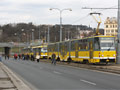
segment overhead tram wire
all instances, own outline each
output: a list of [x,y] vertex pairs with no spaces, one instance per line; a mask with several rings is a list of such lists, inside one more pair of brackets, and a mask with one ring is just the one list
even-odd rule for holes
[[86,19],[89,15],[89,14],[85,16],[80,18],[77,20],[71,23],[72,24],[79,22],[81,20]]
[[111,7],[104,9],[106,8],[102,8],[102,10],[98,10],[97,12],[107,10],[110,8],[111,9],[119,9],[114,7],[118,6],[116,5]]
[[[114,6],[106,8],[94,8],[86,7],[82,7],[82,9],[92,9],[90,10],[97,9],[102,9],[100,10],[99,11],[102,11],[110,9],[119,9],[115,7],[118,5],[114,5]],[[97,11],[97,12],[98,12],[98,11]]]
[[118,5],[116,5],[106,8],[94,8],[84,7],[81,9],[92,9],[90,10],[97,9],[101,9],[103,10],[99,10],[95,12],[94,13],[106,10],[111,9],[119,9],[115,7]]
[[[92,9],[90,10],[95,9],[102,9],[95,12],[97,12],[106,10],[111,9],[119,9],[115,7],[118,5],[115,5],[107,8],[94,8],[84,7],[81,9]],[[77,20],[71,23],[72,24],[79,22],[81,20],[86,19],[89,15],[89,14],[85,16],[80,18]]]
[[[114,5],[114,6],[106,8],[92,8],[84,7],[81,9],[92,9],[90,10],[95,9],[102,9],[97,11],[97,12],[106,10],[111,9],[117,9],[119,8],[114,8],[118,5]],[[77,20],[71,23],[72,24],[74,24],[80,21],[81,20],[86,19],[89,15],[89,14],[85,16],[80,18]]]
[[95,9],[119,9],[117,8],[111,8],[113,7],[105,8],[94,8],[84,7],[81,9],[92,9],[90,10]]

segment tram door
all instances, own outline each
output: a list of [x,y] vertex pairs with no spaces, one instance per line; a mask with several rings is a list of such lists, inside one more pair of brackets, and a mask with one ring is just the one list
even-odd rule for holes
[[92,58],[93,60],[93,42],[91,40],[89,44],[90,50],[89,54],[90,53],[89,55],[91,56],[89,56],[91,60]]
[[64,44],[62,43],[60,43],[60,56],[62,57],[59,57],[63,60],[65,50],[64,49]]
[[76,41],[75,46],[75,58],[78,58],[78,52],[79,46],[78,48],[78,43]]
[[38,52],[41,59],[41,48],[38,48]]
[[62,57],[66,56],[65,55],[65,48],[63,44],[62,46]]
[[61,46],[61,55],[62,57],[61,56],[62,60],[65,60],[65,58],[67,54],[67,43],[65,42],[66,43],[62,43]]

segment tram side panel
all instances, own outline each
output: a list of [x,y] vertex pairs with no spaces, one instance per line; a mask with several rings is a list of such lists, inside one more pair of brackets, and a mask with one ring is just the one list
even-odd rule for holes
[[67,41],[65,42],[59,43],[59,47],[60,45],[59,49],[59,53],[60,61],[68,61],[69,55],[69,42]]
[[72,56],[70,56],[72,60],[72,61],[77,62],[79,62],[88,61],[89,57],[88,44],[87,39],[82,40],[81,38],[81,40],[77,40],[71,41],[71,48],[70,55]]
[[56,58],[57,60],[59,56],[58,47],[59,49],[58,44],[58,43],[53,43],[55,44],[49,44],[48,47],[48,58],[51,59],[52,59],[53,52],[56,56]]

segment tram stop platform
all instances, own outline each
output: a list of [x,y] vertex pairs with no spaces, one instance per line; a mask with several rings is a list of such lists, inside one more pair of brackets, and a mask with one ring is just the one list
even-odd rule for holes
[[33,90],[31,89],[20,79],[8,68],[1,62],[0,63],[0,90]]

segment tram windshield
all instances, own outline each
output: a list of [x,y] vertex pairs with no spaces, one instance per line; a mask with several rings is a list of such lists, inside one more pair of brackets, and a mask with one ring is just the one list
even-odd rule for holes
[[41,49],[41,53],[42,52],[46,53],[47,51],[47,47],[45,47]]
[[108,51],[112,50],[115,50],[115,38],[113,37],[100,37],[99,42],[100,40],[100,49],[103,50],[110,50]]

